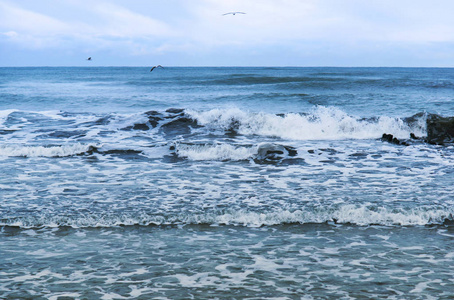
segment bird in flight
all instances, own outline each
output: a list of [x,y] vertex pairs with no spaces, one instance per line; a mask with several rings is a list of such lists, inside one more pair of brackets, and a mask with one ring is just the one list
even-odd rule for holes
[[243,12],[227,12],[229,13],[224,13],[223,16],[231,14],[233,15],[240,14],[247,14]]
[[90,61],[93,59],[90,57],[88,57],[87,60]]
[[156,65],[158,66],[153,66],[150,71],[151,72],[156,68],[165,68],[160,65]]

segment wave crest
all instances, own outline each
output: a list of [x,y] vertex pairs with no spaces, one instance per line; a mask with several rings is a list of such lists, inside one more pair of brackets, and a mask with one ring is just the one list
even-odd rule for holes
[[83,154],[89,151],[94,146],[87,145],[83,145],[79,143],[71,145],[49,146],[14,146],[16,145],[8,146],[0,146],[0,156],[15,157],[64,157]]
[[185,112],[199,124],[213,130],[231,131],[245,135],[257,135],[296,140],[329,140],[352,139],[376,139],[381,137],[383,133],[388,133],[398,138],[409,138],[411,132],[420,137],[426,135],[426,127],[425,116],[421,116],[418,122],[407,123],[403,119],[384,116],[365,119],[352,116],[337,108],[319,106],[311,112],[306,114],[290,113],[277,115],[262,113],[248,113],[238,109],[215,109],[208,111],[200,112],[189,110]]
[[111,213],[63,216],[58,214],[0,219],[0,226],[8,226],[24,228],[63,227],[109,227],[138,225],[142,226],[159,225],[199,225],[197,224],[242,226],[252,227],[271,226],[289,224],[320,224],[325,223],[348,224],[360,226],[378,225],[389,226],[416,226],[450,224],[454,222],[454,210],[441,207],[422,207],[409,209],[405,208],[393,209],[383,207],[379,208],[364,205],[360,206],[354,205],[345,205],[335,208],[323,208],[291,211],[283,210],[260,212],[241,210],[216,211],[203,213],[183,213],[171,215],[157,215],[145,211],[130,213],[115,214]]

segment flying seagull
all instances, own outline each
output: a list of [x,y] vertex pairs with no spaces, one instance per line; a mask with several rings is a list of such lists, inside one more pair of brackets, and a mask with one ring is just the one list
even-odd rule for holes
[[150,71],[151,72],[156,68],[165,68],[160,65],[156,65],[158,66],[153,66]]
[[229,12],[224,14],[223,15],[223,16],[231,14],[233,15],[240,14],[247,14],[243,12]]

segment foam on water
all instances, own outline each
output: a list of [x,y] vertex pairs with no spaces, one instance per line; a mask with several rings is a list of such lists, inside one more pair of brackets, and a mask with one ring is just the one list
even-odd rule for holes
[[420,226],[453,222],[454,208],[440,206],[409,208],[411,207],[393,208],[378,207],[371,205],[358,205],[346,204],[344,205],[334,205],[330,207],[318,207],[314,209],[304,209],[292,211],[278,209],[271,211],[258,212],[242,210],[232,210],[202,213],[175,213],[171,215],[158,215],[145,211],[130,213],[107,214],[107,213],[60,216],[55,214],[4,219],[0,220],[0,226],[10,226],[24,228],[63,227],[67,226],[76,228],[95,227],[109,227],[139,225],[145,226],[152,225],[184,225],[199,224],[244,226],[251,227],[272,226],[286,224],[318,224],[327,223],[352,224],[362,226],[374,225],[395,226]]
[[11,146],[0,146],[0,156],[17,157],[64,157],[76,155],[84,153],[90,149],[91,145],[85,145],[77,143],[72,145],[52,146],[23,146],[19,145]]
[[255,154],[257,153],[257,149],[250,147],[236,147],[232,145],[228,144],[206,145],[190,145],[178,144],[176,147],[176,152],[179,157],[187,158],[194,161],[201,160],[243,160],[251,158]]

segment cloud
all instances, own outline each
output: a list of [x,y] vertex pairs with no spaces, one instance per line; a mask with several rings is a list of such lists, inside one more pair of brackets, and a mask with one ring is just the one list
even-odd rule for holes
[[[197,1],[193,9],[194,19],[185,30],[187,35],[192,37],[196,41],[209,45],[242,45],[317,42],[321,41],[339,44],[358,42],[406,42],[419,43],[449,41],[454,41],[454,18],[450,15],[454,8],[454,2],[444,0],[436,1],[436,4],[423,1],[411,1],[372,0],[368,1],[352,0],[339,1],[335,0],[264,0],[259,2],[252,0],[233,0],[229,1],[207,0]],[[245,11],[247,15],[221,16],[227,11]]]
[[[279,56],[292,56],[282,59],[285,63],[295,61],[312,62],[315,57],[322,64],[333,64],[341,59],[348,64],[348,60],[368,62],[371,56],[383,58],[376,64],[385,65],[386,53],[400,59],[410,52],[419,59],[421,53],[433,57],[453,57],[445,54],[454,42],[454,18],[450,15],[454,8],[454,0],[436,0],[430,3],[422,0],[272,0],[196,0],[192,1],[176,0],[137,0],[133,1],[111,0],[69,0],[65,1],[49,0],[34,1],[22,0],[0,0],[0,48],[27,50],[31,53],[35,50],[64,51],[76,53],[102,53],[123,58],[142,57],[146,60],[151,56],[167,57],[180,61],[178,57],[196,60],[203,65],[206,61],[222,63],[228,59],[234,63],[240,59],[248,63],[253,59],[259,62],[279,61]],[[230,11],[245,11],[245,15],[221,15]],[[15,55],[15,50],[4,50],[3,54]],[[389,59],[394,65],[396,60]]]
[[12,38],[17,36],[18,35],[17,32],[13,31],[10,31],[2,33],[2,35],[7,36]]
[[101,35],[116,36],[130,38],[138,37],[157,36],[161,37],[174,35],[173,30],[165,23],[147,16],[132,11],[121,6],[109,3],[101,3],[97,2],[91,9],[98,17],[102,18],[102,25],[90,28],[92,32]]
[[121,6],[105,2],[98,2],[88,6],[88,2],[82,3],[75,1],[63,4],[55,2],[55,9],[63,11],[72,10],[81,15],[90,17],[60,19],[44,14],[21,8],[0,0],[0,32],[4,31],[3,35],[10,37],[12,42],[20,44],[24,47],[39,48],[72,47],[76,45],[81,46],[86,45],[90,48],[100,48],[120,44],[124,47],[128,45],[137,50],[139,44],[147,43],[147,39],[170,37],[174,35],[172,29],[165,23],[135,12]]
[[63,22],[45,15],[34,12],[11,5],[5,2],[0,2],[0,28],[4,28],[11,29],[16,32],[25,32],[29,34],[34,34],[41,35],[45,33],[49,35],[65,32],[69,29],[69,26]]

